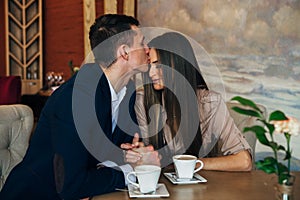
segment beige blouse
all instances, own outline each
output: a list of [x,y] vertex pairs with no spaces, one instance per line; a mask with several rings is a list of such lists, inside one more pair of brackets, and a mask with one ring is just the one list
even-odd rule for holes
[[[220,94],[212,91],[197,89],[198,105],[198,109],[201,113],[200,118],[200,124],[202,135],[202,146],[199,153],[199,157],[206,157],[210,152],[210,156],[218,156],[235,154],[243,150],[248,150],[252,156],[252,150],[245,138],[239,130],[230,115],[226,105]],[[137,96],[135,108],[137,117],[144,143],[147,145],[149,144],[149,134],[148,130],[145,110],[143,102],[144,94],[142,90],[137,92]],[[183,144],[181,137],[176,137],[172,139],[171,133],[169,127],[165,124],[163,128],[166,140],[169,148],[172,152],[173,155],[184,153],[186,149]],[[167,115],[164,109],[162,109],[162,117],[165,123],[167,119]]]

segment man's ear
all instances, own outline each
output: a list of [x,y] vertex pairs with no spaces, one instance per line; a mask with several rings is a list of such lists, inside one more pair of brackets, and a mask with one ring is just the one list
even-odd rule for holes
[[128,51],[129,47],[126,45],[121,45],[118,49],[117,53],[118,55],[116,56],[120,57],[124,58],[122,59],[128,60],[129,54],[128,56]]

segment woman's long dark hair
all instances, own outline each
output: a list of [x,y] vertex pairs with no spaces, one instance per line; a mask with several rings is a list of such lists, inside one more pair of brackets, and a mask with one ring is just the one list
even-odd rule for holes
[[[149,142],[157,149],[161,148],[165,145],[163,129],[159,129],[162,125],[161,112],[160,107],[156,107],[156,109],[149,112],[152,105],[157,104],[164,105],[167,115],[167,124],[170,128],[173,139],[179,130],[186,138],[191,131],[192,124],[195,119],[200,122],[199,115],[199,111],[195,112],[198,108],[197,99],[194,103],[186,102],[180,105],[178,99],[175,94],[180,95],[183,97],[197,96],[197,89],[200,88],[209,90],[201,74],[191,45],[187,39],[182,35],[176,32],[168,32],[151,40],[148,47],[156,49],[159,63],[166,67],[162,67],[165,86],[168,85],[168,89],[166,86],[163,90],[158,91],[154,90],[153,85],[149,84],[144,85],[145,96],[144,101],[148,123],[149,125],[150,119],[156,119],[151,123],[153,126],[148,128],[150,132],[156,131],[157,134],[149,138]],[[186,139],[194,142],[185,144],[187,149],[186,153],[198,156],[199,151],[202,144],[202,138],[200,124],[199,124],[196,136],[193,134],[196,138]],[[149,73],[143,73],[143,80],[149,83],[150,80]],[[176,77],[175,69],[185,80]],[[190,94],[191,90],[192,87],[193,94]],[[186,116],[183,119],[182,116]]]

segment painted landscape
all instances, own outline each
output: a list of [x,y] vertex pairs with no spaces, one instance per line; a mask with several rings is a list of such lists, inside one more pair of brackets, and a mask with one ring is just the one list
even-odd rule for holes
[[[221,93],[225,100],[229,100],[234,96],[238,95],[249,98],[266,107],[269,112],[280,109],[289,116],[293,116],[300,120],[300,28],[299,24],[300,18],[300,1],[293,0],[277,1],[269,0],[229,1],[218,0],[214,1],[204,0],[138,0],[138,18],[144,27],[162,27],[182,32],[196,42],[193,44],[203,74],[210,88]],[[292,138],[293,155],[300,159],[300,136]],[[261,151],[268,150],[259,145],[256,150]]]

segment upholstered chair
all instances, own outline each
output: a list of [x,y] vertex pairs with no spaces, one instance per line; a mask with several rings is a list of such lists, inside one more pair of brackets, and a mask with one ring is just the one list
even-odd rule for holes
[[4,77],[0,77],[0,105],[15,104],[19,104],[21,101],[21,85],[22,85],[20,76],[2,76]]
[[[261,126],[261,122],[259,121],[254,117],[243,115],[238,113],[231,109],[236,106],[238,107],[242,107],[241,104],[240,104],[236,102],[226,102],[229,112],[235,123],[239,129],[245,137],[245,138],[251,147],[253,151],[253,168],[255,168],[255,150],[257,139],[255,133],[248,131],[244,133],[243,134],[243,130],[245,127],[249,127],[260,124]],[[260,105],[257,106],[261,109],[261,110],[266,117],[266,109],[264,106]]]
[[0,191],[4,183],[11,170],[22,160],[27,150],[34,122],[33,113],[30,107],[20,104],[15,104],[13,105],[0,105]]

